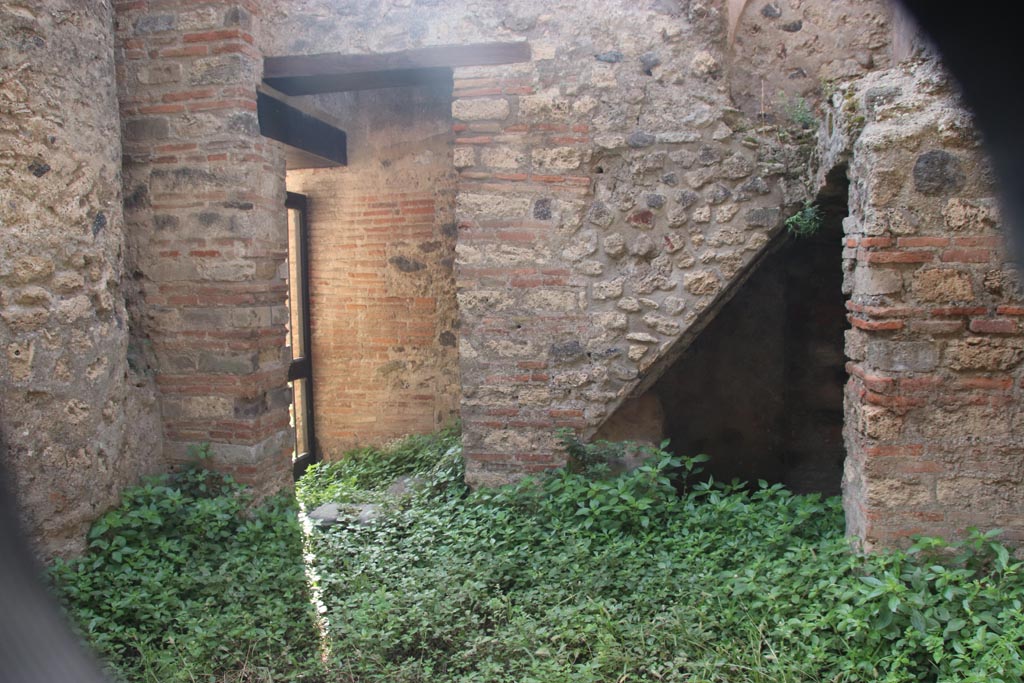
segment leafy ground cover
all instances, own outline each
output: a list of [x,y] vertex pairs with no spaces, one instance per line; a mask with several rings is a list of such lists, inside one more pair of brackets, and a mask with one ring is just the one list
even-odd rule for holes
[[[699,463],[653,449],[645,467],[614,478],[600,462],[622,447],[569,444],[577,465],[505,488],[466,494],[456,475],[446,495],[437,495],[438,480],[427,494],[404,500],[373,526],[344,525],[314,532],[311,537],[329,629],[329,652],[338,680],[368,682],[468,681],[529,683],[659,681],[1020,681],[1024,676],[1021,566],[989,534],[950,547],[935,539],[922,539],[909,552],[860,557],[851,553],[843,536],[840,501],[794,495],[779,486],[742,487],[699,484],[680,490]],[[459,452],[446,451],[451,461],[434,470],[456,474]],[[300,491],[312,502],[318,489],[309,482]],[[329,466],[316,475],[328,480]]]
[[[312,469],[296,488],[302,504],[378,502],[383,512],[371,525],[352,522],[309,532],[317,595],[326,623],[322,650],[309,646],[313,622],[302,572],[294,510],[280,499],[247,515],[237,486],[197,473],[137,490],[93,529],[93,551],[80,561],[55,566],[53,579],[85,634],[128,680],[207,680],[209,675],[246,680],[529,683],[661,681],[711,682],[1014,681],[1024,680],[1024,578],[1021,566],[991,534],[976,534],[957,546],[923,538],[908,552],[859,557],[847,549],[839,501],[794,495],[778,486],[746,487],[693,482],[700,458],[683,459],[653,448],[644,467],[615,477],[602,462],[622,454],[622,445],[568,443],[574,466],[502,488],[469,492],[463,484],[457,431],[450,430]],[[419,472],[416,494],[390,499],[383,492],[396,476]]]
[[225,476],[204,470],[199,464],[172,475],[158,478],[124,492],[121,506],[103,516],[91,529],[89,553],[76,560],[58,562],[49,569],[53,586],[84,637],[108,664],[111,679],[152,683],[208,681],[324,681],[318,633],[303,562],[303,541],[293,497],[278,496],[252,508],[245,489]]

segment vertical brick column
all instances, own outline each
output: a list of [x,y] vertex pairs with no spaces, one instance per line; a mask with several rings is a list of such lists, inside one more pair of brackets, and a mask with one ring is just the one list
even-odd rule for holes
[[[852,145],[850,210],[845,249],[850,329],[847,339],[849,381],[846,398],[846,471],[844,489],[848,531],[869,547],[904,543],[911,534],[960,535],[968,526],[1005,528],[1009,541],[1024,540],[1024,442],[1020,407],[1024,337],[1024,297],[1003,243],[994,193],[978,141],[950,90],[938,86],[946,78],[935,64],[871,75],[846,100],[859,106],[849,119],[864,127]],[[851,122],[840,118],[837,130]],[[916,126],[904,124],[913,115]]]
[[583,406],[573,402],[574,383],[558,374],[560,364],[577,362],[586,355],[581,340],[588,323],[585,310],[586,280],[576,276],[562,257],[560,244],[579,224],[591,181],[584,167],[590,128],[560,107],[563,101],[535,93],[537,75],[518,67],[508,71],[493,69],[457,70],[452,111],[456,130],[455,164],[459,174],[456,217],[458,221],[457,284],[461,318],[460,366],[463,379],[462,415],[468,480],[475,485],[507,481],[510,477],[559,465],[564,457],[553,438],[557,427],[584,428]]
[[217,465],[269,492],[285,482],[290,468],[285,357],[286,289],[281,267],[288,251],[283,202],[283,169],[269,143],[259,135],[255,89],[261,77],[261,55],[253,43],[259,7],[254,1],[216,0],[173,3],[150,0],[118,1],[119,79],[125,146],[125,201],[133,275],[138,291],[133,320],[145,335],[143,352],[160,388],[166,453],[173,461],[186,458],[190,444],[209,442]]

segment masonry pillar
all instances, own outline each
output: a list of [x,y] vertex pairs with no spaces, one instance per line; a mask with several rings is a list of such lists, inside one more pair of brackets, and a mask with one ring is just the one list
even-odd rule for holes
[[1024,295],[1004,245],[994,188],[980,142],[945,73],[935,62],[923,62],[869,75],[843,95],[843,106],[834,110],[834,135],[849,138],[842,146],[850,150],[850,217],[844,222],[847,305],[851,327],[845,343],[850,377],[846,390],[844,505],[848,532],[867,548],[904,544],[912,534],[959,536],[969,527],[1004,529],[1007,542],[1018,543],[1024,538],[1024,445],[1020,399],[1024,366]]
[[123,224],[120,177],[121,145],[114,75],[113,9],[107,0],[49,0],[45,3],[5,3],[0,6],[0,235],[0,434],[8,457],[2,464],[11,476],[23,520],[40,556],[67,555],[83,550],[88,524],[116,501],[122,487],[162,467],[152,382],[127,364],[129,337],[122,283]]
[[187,458],[191,444],[210,443],[215,465],[267,492],[284,485],[290,472],[285,355],[286,287],[281,268],[287,254],[283,168],[271,143],[260,136],[256,111],[256,88],[262,73],[261,54],[254,45],[260,7],[254,2],[223,0],[170,3],[151,0],[126,0],[118,3],[119,81],[125,144],[125,202],[132,273],[139,295],[133,313],[145,335],[143,352],[160,388],[166,453],[173,462]]

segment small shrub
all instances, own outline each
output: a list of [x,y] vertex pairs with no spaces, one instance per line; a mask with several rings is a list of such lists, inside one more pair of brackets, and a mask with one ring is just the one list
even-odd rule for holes
[[90,555],[52,569],[55,582],[82,630],[124,679],[152,681],[358,681],[362,683],[601,683],[609,681],[692,683],[860,683],[1017,682],[1024,679],[1024,573],[991,531],[954,543],[922,537],[907,551],[860,556],[849,551],[840,500],[793,494],[781,486],[685,482],[706,457],[682,458],[650,446],[640,467],[617,475],[601,462],[642,447],[618,444],[584,444],[562,434],[576,465],[521,480],[514,485],[471,492],[451,484],[462,475],[455,433],[416,440],[429,456],[403,444],[381,462],[336,463],[303,487],[315,499],[340,481],[353,492],[364,481],[376,491],[412,467],[431,484],[366,527],[356,524],[314,529],[308,539],[326,628],[327,676],[317,660],[292,506],[281,498],[248,513],[244,491],[230,481],[197,468],[126,493],[125,504],[94,527]]
[[786,99],[783,95],[779,95],[782,97],[780,107],[787,120],[802,130],[809,130],[814,128],[818,125],[818,120],[809,102],[803,97],[796,96]]
[[822,215],[819,207],[809,201],[805,201],[802,209],[785,221],[785,225],[788,232],[795,237],[808,237],[818,232],[822,225]]
[[633,471],[615,476],[601,463],[637,446],[579,443],[562,434],[575,465],[494,489],[482,489],[463,498],[424,496],[370,527],[338,527],[315,531],[311,539],[321,583],[335,665],[352,680],[396,683],[437,682],[689,681],[743,683],[815,681],[870,682],[1021,680],[1024,582],[1005,550],[990,537],[953,546],[923,544],[919,549],[861,557],[850,552],[843,534],[840,500],[795,495],[778,485],[726,486],[709,481],[682,490],[674,483],[700,464],[651,447],[649,460]]

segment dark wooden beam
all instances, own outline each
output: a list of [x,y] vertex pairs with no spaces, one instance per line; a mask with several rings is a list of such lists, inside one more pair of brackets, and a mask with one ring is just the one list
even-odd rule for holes
[[437,67],[436,68],[410,69],[319,76],[268,78],[264,80],[266,84],[281,92],[291,96],[311,95],[321,93],[332,93],[374,89],[424,85],[430,83],[451,83],[452,73],[451,68]]
[[529,44],[524,42],[428,47],[390,53],[368,54],[329,54],[271,57],[264,58],[264,82],[287,95],[306,95],[324,92],[334,92],[415,85],[449,78],[453,67],[497,65],[529,61],[532,53]]
[[[258,118],[262,135],[301,151],[301,153],[293,155],[296,159],[306,159],[310,161],[301,167],[347,165],[347,136],[343,130],[311,114],[296,108],[271,92],[261,89],[257,94]],[[317,158],[323,160],[323,163],[314,163]],[[313,155],[313,159],[309,159],[309,155]]]

